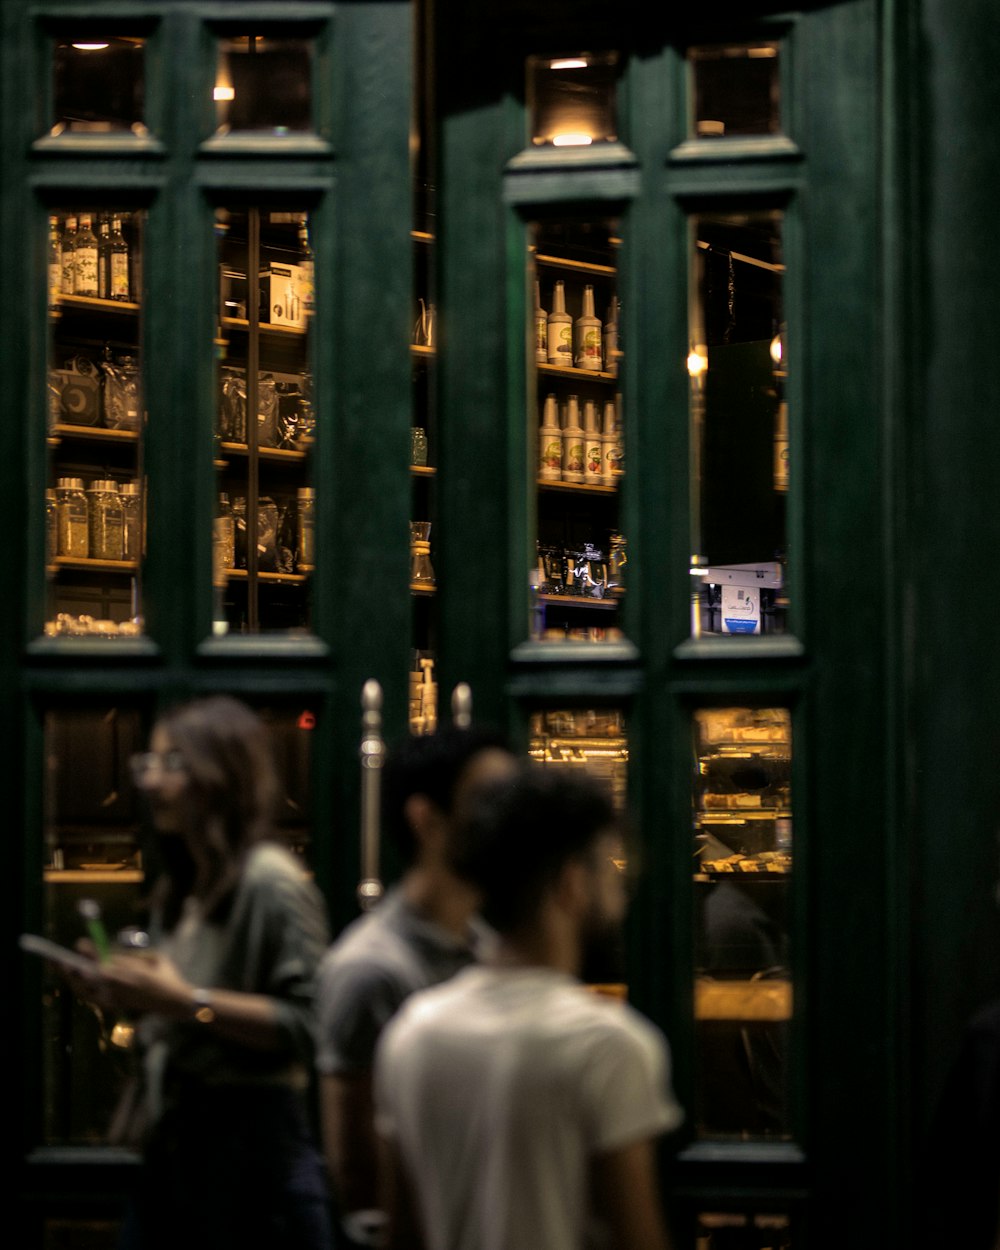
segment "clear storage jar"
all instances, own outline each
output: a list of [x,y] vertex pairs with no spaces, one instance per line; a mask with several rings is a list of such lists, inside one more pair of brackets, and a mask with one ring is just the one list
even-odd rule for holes
[[120,490],[124,525],[123,548],[123,559],[137,561],[141,558],[142,548],[142,502],[141,487],[138,480],[122,483]]
[[81,559],[89,556],[88,505],[81,478],[58,478],[56,490],[57,526],[57,552],[59,556]]
[[300,487],[297,492],[297,545],[296,562],[299,569],[312,569],[315,565],[315,489],[310,487]]
[[98,479],[93,481],[87,491],[87,499],[90,559],[109,561],[122,561],[124,551],[124,511],[118,485],[114,480]]

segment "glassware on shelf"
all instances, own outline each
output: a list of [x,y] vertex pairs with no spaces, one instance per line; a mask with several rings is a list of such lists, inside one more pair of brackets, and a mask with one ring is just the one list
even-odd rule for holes
[[296,565],[299,571],[315,568],[315,489],[310,487],[302,487],[297,490],[296,547]]
[[122,561],[124,549],[124,513],[117,483],[109,479],[95,479],[87,489],[88,536],[89,554],[92,559],[108,561]]
[[428,455],[428,447],[426,431],[421,427],[413,426],[411,430],[411,455],[410,462],[412,466],[422,467],[427,465]]
[[124,482],[120,489],[124,520],[124,531],[123,554],[125,559],[136,561],[140,559],[142,551],[142,504],[141,487],[138,481]]
[[87,501],[81,478],[73,477],[58,478],[56,491],[58,551],[59,556],[75,558],[87,558],[89,550],[89,534]]
[[435,577],[430,555],[430,537],[431,523],[410,521],[411,552],[411,566],[410,579],[411,585],[426,587],[434,587]]

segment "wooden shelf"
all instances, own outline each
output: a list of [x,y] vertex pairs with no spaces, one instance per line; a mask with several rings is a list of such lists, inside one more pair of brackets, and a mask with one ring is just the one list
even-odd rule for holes
[[410,583],[410,594],[422,596],[431,596],[435,594],[436,586],[432,584],[420,583]]
[[[272,334],[280,336],[304,337],[309,329],[308,325],[300,327],[283,325],[266,322],[258,322],[258,329],[263,334]],[[249,321],[245,319],[224,317],[221,322],[223,327],[241,331],[249,331]],[[216,339],[217,344],[223,345],[228,341],[223,339]]]
[[576,483],[539,479],[537,481],[538,488],[542,490],[573,493],[587,495],[616,495],[618,490],[617,485],[609,485],[585,483]]
[[436,475],[436,468],[432,466],[424,466],[410,465],[410,472],[412,476],[430,477]]
[[617,608],[623,597],[611,597],[602,599],[579,596],[551,594],[541,594],[537,597],[539,602],[548,605],[557,605],[577,609],[587,609],[603,611],[612,611]]
[[138,570],[138,562],[133,560],[125,560],[119,561],[57,556],[54,561],[49,567],[49,572],[57,572],[61,570],[71,570],[85,572],[97,572],[124,573],[133,574]]
[[[302,462],[307,458],[308,452],[303,450],[280,448],[269,448],[263,447],[258,449],[258,455],[260,459],[266,460],[292,462]],[[242,444],[227,442],[221,442],[218,447],[222,451],[234,456],[245,456],[249,454],[249,450],[246,444]],[[220,462],[216,461],[217,468]]]
[[137,442],[139,437],[139,431],[89,426],[81,426],[64,423],[57,423],[50,428],[48,438],[49,445],[56,445],[63,439],[75,439],[122,443]]
[[791,1019],[793,1006],[793,987],[790,981],[773,979],[760,981],[744,980],[720,981],[699,978],[695,984],[694,1017],[700,1021],[726,1021],[783,1022]]
[[61,311],[80,311],[130,315],[136,315],[140,310],[140,304],[131,302],[72,295],[59,295],[51,310],[57,317]]
[[536,363],[536,370],[539,375],[554,377],[583,382],[598,382],[610,384],[618,382],[618,374],[602,371],[583,369],[567,366]]
[[43,876],[44,883],[83,884],[101,884],[116,883],[129,884],[142,883],[145,879],[145,875],[140,869],[108,867],[107,868],[91,869],[44,869]]
[[535,254],[535,264],[571,271],[611,277],[616,276],[617,270],[613,266],[573,260],[546,254]]
[[426,357],[432,357],[436,355],[436,348],[417,344],[410,344],[410,351],[412,355]]
[[[257,579],[260,583],[277,584],[304,584],[308,578],[303,574],[293,574],[270,572],[257,572]],[[245,580],[249,577],[246,569],[226,569],[225,574],[228,579]]]

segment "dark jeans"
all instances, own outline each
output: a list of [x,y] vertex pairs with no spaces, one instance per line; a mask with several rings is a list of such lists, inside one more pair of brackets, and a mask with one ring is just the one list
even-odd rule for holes
[[309,1132],[302,1100],[290,1089],[248,1086],[219,1088],[205,1086],[186,1090],[155,1127],[146,1148],[140,1183],[123,1227],[121,1250],[304,1250],[330,1250],[332,1236],[324,1169]]

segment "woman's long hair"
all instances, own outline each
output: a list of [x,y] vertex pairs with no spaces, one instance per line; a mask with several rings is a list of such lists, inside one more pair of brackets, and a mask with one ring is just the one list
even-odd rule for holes
[[189,836],[199,839],[207,869],[199,873],[184,838],[161,839],[163,873],[150,899],[168,931],[175,927],[185,898],[197,887],[206,919],[221,918],[229,904],[250,847],[269,835],[279,789],[270,735],[266,725],[245,703],[228,696],[211,696],[175,706],[156,721],[180,755],[188,776]]

